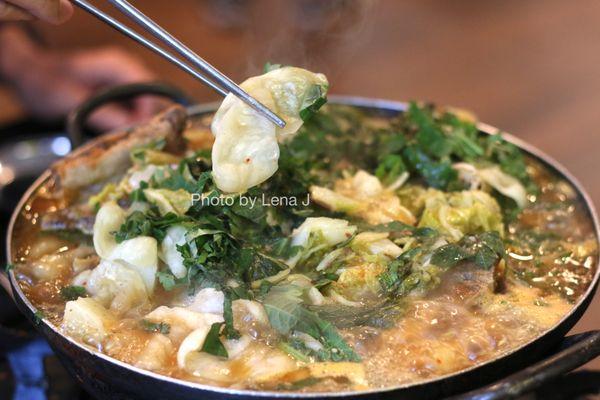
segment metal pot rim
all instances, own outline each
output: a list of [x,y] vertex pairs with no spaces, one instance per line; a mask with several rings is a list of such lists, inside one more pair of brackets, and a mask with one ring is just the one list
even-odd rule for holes
[[[585,292],[571,308],[556,324],[528,342],[484,362],[449,374],[415,383],[407,383],[390,387],[358,391],[299,393],[292,392],[258,391],[225,388],[177,379],[139,368],[104,354],[65,335],[57,327],[43,319],[39,323],[44,324],[61,338],[68,341],[76,347],[108,362],[142,375],[174,384],[221,394],[262,398],[293,398],[297,399],[312,398],[358,396],[380,394],[442,382],[449,379],[483,367],[499,359],[507,357],[538,341],[565,323],[581,306],[585,307],[586,300],[593,295],[600,280],[600,254],[596,260],[596,271],[593,278]],[[477,126],[480,132],[491,134],[501,132],[504,138],[552,168],[574,186],[578,194],[583,200],[592,221],[597,242],[600,246],[600,228],[596,211],[590,197],[581,184],[565,167],[548,155],[534,146],[516,137],[487,124],[479,122]],[[329,103],[393,111],[404,111],[407,107],[407,102],[351,96],[339,96],[333,95],[329,97]],[[12,244],[14,226],[22,209],[36,192],[51,176],[51,172],[48,168],[25,192],[12,214],[8,228],[6,242],[6,252],[9,263],[13,261]],[[34,315],[37,310],[23,293],[12,270],[8,274],[13,296],[17,295]],[[217,109],[220,102],[212,102],[187,107],[188,115],[193,116],[213,112]],[[76,154],[96,145],[112,134],[108,133],[78,148],[70,154]]]

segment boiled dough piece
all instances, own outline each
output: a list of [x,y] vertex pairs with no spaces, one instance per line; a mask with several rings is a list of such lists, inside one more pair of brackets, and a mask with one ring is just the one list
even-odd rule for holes
[[222,315],[224,311],[224,301],[225,297],[223,292],[212,288],[206,288],[199,291],[194,295],[191,304],[187,305],[187,309],[200,313],[208,313]]
[[92,345],[99,345],[107,336],[112,325],[116,323],[115,317],[98,302],[91,298],[80,298],[73,301],[68,301],[65,306],[65,310],[62,325],[63,330],[70,336]]
[[146,315],[145,319],[149,321],[158,323],[163,322],[169,324],[170,328],[168,336],[174,344],[180,343],[191,331],[208,326],[209,328],[213,323],[224,322],[223,316],[215,314],[195,312],[181,307],[173,307],[161,306]]
[[166,366],[173,351],[173,347],[169,338],[161,334],[154,334],[152,338],[148,342],[144,349],[139,356],[135,364],[138,367],[153,371],[158,371]]
[[159,255],[162,260],[166,263],[170,270],[176,278],[182,278],[187,274],[187,270],[184,264],[184,258],[176,247],[186,244],[187,240],[186,239],[187,230],[181,225],[176,225],[170,227],[167,231],[164,239],[161,244],[161,252]]
[[93,232],[93,240],[96,253],[103,259],[122,262],[134,269],[140,274],[149,293],[153,293],[155,282],[155,277],[158,265],[158,251],[156,239],[145,236],[141,236],[117,243],[113,233],[117,231],[125,220],[127,215],[125,211],[114,202],[107,202],[101,207],[96,216]]
[[216,138],[212,150],[213,179],[220,190],[229,193],[242,192],[265,181],[274,174],[278,167],[279,149],[278,142],[293,136],[301,126],[303,122],[299,114],[310,91],[317,85],[326,91],[328,84],[326,77],[300,68],[290,67],[283,67],[259,76],[250,78],[240,85],[247,92],[281,117],[287,122],[285,128],[280,128],[251,108],[232,94],[227,96],[216,113],[211,126],[211,131]]
[[148,291],[143,279],[136,270],[121,262],[117,261],[102,260],[98,266],[92,270],[85,285],[87,292],[102,305],[121,314],[125,313],[131,309],[145,304],[149,299]]

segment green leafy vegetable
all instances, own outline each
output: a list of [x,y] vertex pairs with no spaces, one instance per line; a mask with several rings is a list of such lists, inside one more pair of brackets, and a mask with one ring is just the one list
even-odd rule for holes
[[160,283],[166,291],[170,291],[174,289],[177,285],[177,279],[171,272],[167,271],[158,271],[156,275]]
[[217,356],[221,357],[228,358],[228,354],[226,349],[220,339],[220,334],[223,323],[213,323],[205,339],[200,351]]
[[73,285],[69,286],[66,286],[62,288],[61,287],[60,293],[61,297],[67,301],[70,301],[75,300],[80,297],[85,297],[86,295],[86,291],[85,287]]
[[421,176],[430,187],[441,189],[446,189],[453,184],[457,185],[458,174],[452,167],[449,161],[436,161],[429,156],[421,149],[414,145],[404,148],[403,155],[411,171],[416,173]]
[[41,323],[46,316],[44,312],[40,310],[37,310],[34,314],[33,316],[34,320],[34,324],[37,325],[41,324]]
[[164,322],[156,323],[143,319],[141,321],[142,328],[147,331],[150,332],[160,333],[166,335],[170,334],[170,325]]
[[278,69],[282,68],[284,66],[282,64],[278,64],[267,62],[266,62],[263,68],[263,73],[267,73],[272,71]]
[[308,90],[307,94],[303,101],[299,114],[301,118],[305,122],[314,116],[318,111],[327,101],[326,95],[328,87],[321,85],[312,85]]
[[346,328],[358,326],[367,326],[386,329],[392,327],[404,314],[405,306],[401,301],[385,299],[385,300],[376,302],[372,304],[367,304],[361,307],[347,306],[336,304],[309,307],[311,311],[316,312],[320,318],[331,322],[338,328]]
[[244,276],[246,281],[250,282],[260,280],[274,275],[288,267],[284,262],[261,252],[253,248],[244,248],[240,250],[238,262],[239,267],[245,271]]
[[264,304],[270,323],[275,330],[284,335],[289,335],[294,331],[304,332],[322,343],[325,348],[316,353],[316,357],[322,361],[328,360],[337,361],[360,361],[360,357],[355,352],[343,339],[331,323],[322,319],[315,313],[308,310],[302,303],[302,289],[294,285],[282,285],[273,287],[265,298]]
[[157,210],[153,209],[146,213],[139,211],[135,211],[129,215],[119,229],[115,234],[115,240],[119,243],[132,238],[140,236],[150,236],[155,238],[160,242],[163,240],[169,227],[180,222],[186,221],[187,218],[179,216],[173,213],[169,213],[163,216],[160,215]]
[[379,280],[383,290],[387,293],[394,293],[399,291],[405,279],[411,272],[411,263],[414,257],[421,253],[421,248],[417,247],[418,248],[411,249],[403,253],[389,264],[386,271],[379,276]]
[[403,173],[407,171],[407,169],[401,156],[396,154],[388,154],[383,157],[376,170],[375,174],[383,183],[387,185],[391,184],[395,180]]
[[241,335],[234,327],[234,323],[232,305],[232,296],[235,294],[230,290],[225,290],[224,302],[223,306],[224,308],[224,312],[223,314],[225,327],[224,328],[224,335],[229,339],[239,339]]
[[431,261],[432,263],[441,267],[448,268],[452,267],[463,261],[472,261],[478,266],[485,269],[489,269],[498,263],[505,255],[504,245],[501,238],[497,232],[487,232],[477,235],[469,235],[462,238],[458,243],[445,245],[436,250],[433,254]]

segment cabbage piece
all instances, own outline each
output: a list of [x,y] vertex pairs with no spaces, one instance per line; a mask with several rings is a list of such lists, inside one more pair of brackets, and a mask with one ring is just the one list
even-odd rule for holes
[[149,148],[139,148],[133,150],[131,154],[132,161],[137,164],[146,165],[161,165],[178,164],[181,160],[181,158],[173,154],[165,152],[160,150]]
[[359,201],[346,196],[327,188],[316,186],[310,186],[310,194],[313,200],[320,205],[325,207],[333,211],[344,213],[351,215],[357,215],[363,211],[363,203]]
[[348,221],[338,219],[323,217],[312,217],[306,219],[301,225],[292,232],[291,239],[291,243],[292,247],[299,247],[303,248],[285,262],[292,269],[301,260],[306,260],[312,255],[318,252],[322,252],[350,238],[356,230],[355,226],[349,225]]
[[152,177],[158,169],[158,167],[154,165],[147,165],[142,169],[134,171],[128,176],[126,185],[128,186],[129,192],[140,188],[141,182],[146,182],[150,181]]
[[113,183],[109,183],[104,186],[100,192],[95,195],[91,196],[88,201],[88,205],[94,209],[104,203],[108,201],[116,201],[124,196],[126,192],[125,191],[123,185],[117,185]]
[[141,275],[149,293],[153,292],[155,281],[155,277],[158,265],[158,251],[156,239],[145,236],[141,236],[117,243],[115,239],[114,232],[118,231],[120,227],[126,218],[126,212],[114,202],[107,202],[101,207],[96,216],[93,232],[93,241],[96,252],[102,259],[114,261],[119,261],[136,270]]
[[402,254],[402,249],[388,238],[389,232],[362,232],[355,236],[350,245],[353,254],[346,258],[344,267],[338,270],[339,277],[337,281],[332,282],[328,296],[344,305],[357,306],[357,302],[376,299],[382,290],[378,278],[385,270],[388,263]]
[[504,229],[501,210],[495,199],[488,194],[478,190],[446,193],[438,191],[428,191],[428,195],[425,201],[425,207],[418,225],[420,227],[428,227],[436,229],[450,240],[457,241],[466,234],[479,233],[490,231],[495,231],[503,235]]
[[520,208],[524,208],[527,203],[527,193],[524,187],[518,179],[501,171],[499,167],[495,166],[496,167],[487,168],[479,170],[479,174],[482,180],[503,195],[514,200]]
[[478,168],[471,164],[467,163],[456,163],[452,167],[459,172],[459,178],[468,184],[472,190],[481,188],[483,183],[487,184],[504,196],[511,198],[515,201],[519,208],[524,208],[527,203],[527,192],[523,184],[516,178],[502,171],[499,166],[488,167],[484,168]]
[[109,333],[112,326],[117,322],[114,316],[98,302],[91,298],[86,298],[80,297],[79,299],[67,302],[62,323],[62,329],[70,336],[92,345],[99,346]]
[[341,272],[337,281],[331,283],[331,289],[348,300],[353,301],[375,300],[381,292],[381,286],[379,281],[379,277],[386,269],[384,263],[370,262],[365,262],[358,265],[344,268]]
[[143,279],[137,271],[120,262],[116,261],[103,260],[96,268],[92,270],[85,285],[87,292],[97,301],[105,307],[109,308],[120,314],[123,314],[135,307],[139,307],[147,303],[149,299],[147,289]]
[[[328,82],[324,75],[293,67],[284,67],[244,81],[240,86],[255,98],[271,109],[286,122],[286,127],[280,128],[244,103],[232,94],[227,96],[214,116],[211,129],[216,139],[212,149],[213,179],[218,188],[226,193],[242,192],[265,181],[274,174],[278,167],[279,150],[278,142],[291,138],[303,123],[303,112],[321,102],[327,90]],[[315,97],[315,92],[320,93],[320,97]]]
[[356,226],[350,225],[346,220],[323,217],[309,217],[301,225],[292,232],[291,239],[292,246],[298,246],[304,248],[285,262],[292,269],[301,260],[306,260],[312,255],[326,250],[349,239],[356,231]]
[[304,246],[308,243],[310,234],[315,233],[321,233],[325,244],[328,246],[333,246],[342,242],[350,238],[356,230],[355,226],[349,224],[349,222],[345,220],[325,217],[309,217],[301,225],[292,232],[292,246]]
[[169,213],[173,213],[177,215],[183,215],[188,211],[192,204],[192,198],[190,193],[183,189],[174,190],[164,189],[144,189],[144,195],[149,202],[157,206],[161,215],[165,215]]
[[402,249],[388,238],[390,234],[387,232],[360,232],[353,240],[351,244],[352,249],[358,252],[366,252],[375,255],[384,255],[392,258],[396,258],[402,253]]
[[313,200],[318,204],[336,212],[341,212],[361,218],[371,224],[379,224],[400,221],[410,225],[414,224],[416,220],[410,210],[403,206],[393,190],[384,187],[376,176],[360,170],[353,176],[336,181],[334,190],[316,186],[309,187],[310,193]]

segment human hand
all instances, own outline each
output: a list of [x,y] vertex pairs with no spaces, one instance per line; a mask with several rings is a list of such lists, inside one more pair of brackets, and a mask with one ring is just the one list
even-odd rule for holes
[[[37,47],[17,28],[10,32],[6,31],[0,35],[0,46],[5,57],[0,54],[0,70],[4,71],[5,78],[12,86],[21,100],[25,109],[32,115],[44,119],[55,119],[62,118],[83,101],[101,89],[115,85],[152,80],[156,78],[138,59],[118,48],[112,47],[79,51],[64,54]],[[127,105],[115,104],[104,106],[90,116],[89,124],[99,130],[108,130],[118,127],[127,126],[148,118],[164,107],[165,103],[155,97],[146,96],[137,98]]]
[[73,13],[73,7],[69,0],[0,0],[0,21],[12,21],[29,20],[37,18],[55,24],[59,24],[64,22],[70,18]]

